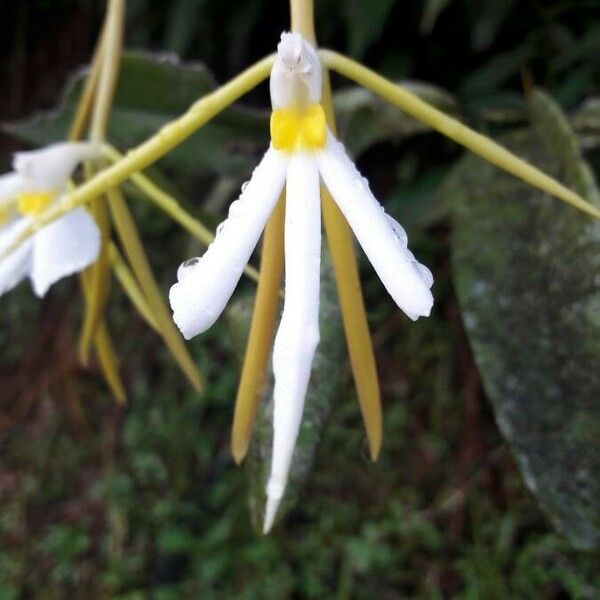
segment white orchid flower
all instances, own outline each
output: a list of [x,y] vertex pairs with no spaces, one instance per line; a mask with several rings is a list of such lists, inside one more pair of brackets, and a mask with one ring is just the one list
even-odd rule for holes
[[[36,217],[44,212],[52,203],[57,202],[66,191],[69,178],[76,167],[82,161],[100,157],[100,149],[96,144],[63,142],[51,145],[35,151],[15,153],[13,160],[13,172],[0,177],[0,253],[8,248]],[[62,278],[86,268],[96,260],[100,247],[100,233],[91,215],[83,208],[77,208],[46,226],[25,241],[13,252],[0,262],[0,296],[10,290],[29,275],[35,294],[43,297],[51,285]]]
[[273,350],[274,387],[274,429],[271,474],[268,482],[264,531],[269,532],[284,492],[300,424],[315,351],[319,340],[319,283],[321,240],[320,183],[328,189],[389,293],[400,308],[413,320],[429,315],[434,300],[430,291],[433,281],[431,271],[417,262],[407,247],[407,237],[403,228],[385,213],[340,143],[327,127],[321,101],[321,66],[315,50],[297,33],[283,33],[278,48],[278,54],[271,73],[270,90],[273,109],[271,120],[271,145],[237,200],[231,205],[228,217],[218,228],[216,238],[202,257],[183,263],[178,272],[178,282],[170,289],[170,300],[176,324],[188,339],[208,329],[221,314],[237,283],[285,186],[286,190],[285,235],[285,303]]

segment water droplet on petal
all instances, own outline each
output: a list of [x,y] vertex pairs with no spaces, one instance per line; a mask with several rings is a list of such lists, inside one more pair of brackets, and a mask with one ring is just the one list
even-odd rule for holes
[[246,215],[248,211],[248,207],[246,203],[240,200],[236,200],[230,205],[229,209],[228,216],[233,218],[242,216]]
[[405,250],[406,256],[411,263],[416,264],[417,264],[418,261],[416,259],[413,253],[407,247]]
[[[356,188],[363,190],[366,188],[368,189],[368,181],[359,174],[357,174],[352,180],[352,185]],[[367,184],[365,186],[365,182],[366,180]]]
[[386,213],[386,217],[396,236],[400,242],[406,248],[408,244],[408,238],[406,232],[402,226],[396,220]]
[[193,257],[183,262],[179,267],[177,273],[177,278],[179,282],[185,281],[185,279],[193,270],[200,261],[200,257]]
[[428,288],[432,287],[434,280],[432,273],[428,267],[422,264],[417,262],[416,266],[421,278],[427,286]]
[[241,192],[244,193],[249,183],[249,181],[244,181],[241,186]]
[[222,221],[221,224],[220,222],[216,228],[216,231],[215,236],[218,236],[223,230],[226,224],[226,221]]

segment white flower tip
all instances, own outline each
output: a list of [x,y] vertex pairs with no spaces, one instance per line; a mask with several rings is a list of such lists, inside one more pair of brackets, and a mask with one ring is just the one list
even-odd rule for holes
[[[273,108],[284,108],[300,104],[312,104],[319,103],[321,99],[321,84],[322,80],[321,65],[315,49],[298,33],[283,32],[277,48],[277,55],[271,75],[271,97]],[[303,86],[297,84],[302,82]]]
[[269,533],[272,528],[278,509],[284,494],[285,484],[283,484],[270,480],[267,486],[267,496],[264,521],[263,526],[263,534],[265,535]]
[[421,317],[429,317],[434,303],[434,299],[430,289],[434,281],[433,276],[429,268],[417,261],[409,250],[406,250],[416,275],[413,279],[413,284],[410,290],[407,289],[401,297],[402,303],[398,305],[413,321],[417,321]]
[[169,299],[173,314],[173,319],[185,339],[188,340],[207,330],[218,318],[220,311],[213,310],[207,301],[208,295],[201,293],[202,287],[202,272],[201,268],[202,262],[200,257],[193,257],[180,265],[177,272],[178,282],[171,287],[169,293]]
[[434,301],[433,296],[429,290],[426,290],[414,295],[410,301],[406,301],[404,305],[400,307],[412,321],[416,321],[421,317],[429,317],[433,306]]
[[186,286],[180,283],[176,283],[170,288],[169,297],[171,308],[173,312],[173,320],[185,339],[189,340],[206,330],[210,325],[204,328],[204,323],[199,319],[194,296]]
[[18,152],[13,155],[12,168],[26,180],[42,189],[62,188],[78,164],[83,161],[99,158],[102,152],[101,144],[89,142],[59,142],[34,151]]
[[272,498],[268,498],[265,513],[265,518],[263,526],[263,534],[266,535],[271,531],[274,521],[280,502],[280,500]]
[[398,305],[412,321],[416,321],[421,317],[429,317],[434,303],[434,299],[430,289],[433,283],[433,277],[430,270],[425,266],[417,262],[413,257],[412,264],[412,268],[416,276],[410,278],[411,282],[409,286],[403,286],[394,294],[394,298]]
[[278,55],[287,69],[290,70],[299,70],[305,67],[310,66],[303,60],[304,46],[305,42],[301,35],[297,33],[287,32],[283,32],[280,37],[280,41],[277,48]]

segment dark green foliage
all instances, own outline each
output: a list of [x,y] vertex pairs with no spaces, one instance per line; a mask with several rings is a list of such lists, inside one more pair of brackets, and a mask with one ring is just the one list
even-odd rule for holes
[[[121,148],[131,148],[148,138],[165,124],[183,113],[195,100],[215,88],[216,84],[210,72],[202,65],[182,65],[173,57],[128,52],[124,57],[113,109],[111,115],[108,136],[114,146]],[[176,169],[181,174],[191,173],[197,176],[218,173],[222,176],[250,172],[257,155],[264,145],[264,134],[268,121],[268,113],[247,109],[231,108],[211,122],[164,158],[163,164]],[[61,139],[71,122],[85,74],[81,73],[71,81],[60,109],[18,124],[7,126],[6,130],[23,141],[33,145],[41,145]]]
[[[454,209],[453,246],[456,287],[476,359],[502,431],[513,446],[528,485],[553,518],[575,544],[586,549],[597,546],[600,541],[600,380],[597,369],[600,362],[600,289],[596,275],[600,269],[600,224],[551,200],[547,195],[536,191],[470,156],[454,172],[446,192],[451,196]],[[579,146],[559,108],[540,91],[531,97],[532,129],[502,139],[512,150],[562,180],[599,206],[600,198],[588,165],[581,160]]]

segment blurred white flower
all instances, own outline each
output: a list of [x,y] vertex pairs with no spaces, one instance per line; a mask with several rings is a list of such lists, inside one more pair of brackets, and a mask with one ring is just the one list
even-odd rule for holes
[[429,315],[433,302],[430,290],[433,280],[431,272],[417,261],[407,247],[407,236],[402,227],[386,214],[371,192],[369,186],[327,126],[321,101],[321,66],[315,50],[297,33],[283,33],[271,75],[270,87],[273,110],[271,121],[271,145],[237,200],[230,206],[228,218],[219,226],[215,239],[202,257],[183,263],[178,272],[178,282],[170,289],[170,300],[176,324],[188,339],[208,329],[220,315],[234,290],[284,187],[286,192],[285,233],[285,299],[283,313],[274,344],[273,363],[275,380],[274,397],[274,430],[271,473],[267,486],[267,503],[264,526],[265,533],[269,531],[284,492],[300,424],[315,351],[319,340],[319,285],[321,238],[320,181],[328,189],[389,293],[400,308],[413,320]]
[[[96,144],[63,142],[51,145],[35,151],[16,153],[13,159],[13,172],[0,177],[0,252],[8,248],[38,215],[42,214],[51,204],[58,202],[66,191],[69,178],[76,167],[82,161],[100,157],[100,149]],[[13,252],[0,262],[0,295],[10,290],[29,275],[35,293],[40,297],[44,295],[52,284],[64,277],[84,269],[96,260],[100,247],[100,233],[91,215],[84,208],[77,208],[43,228],[25,241]]]

